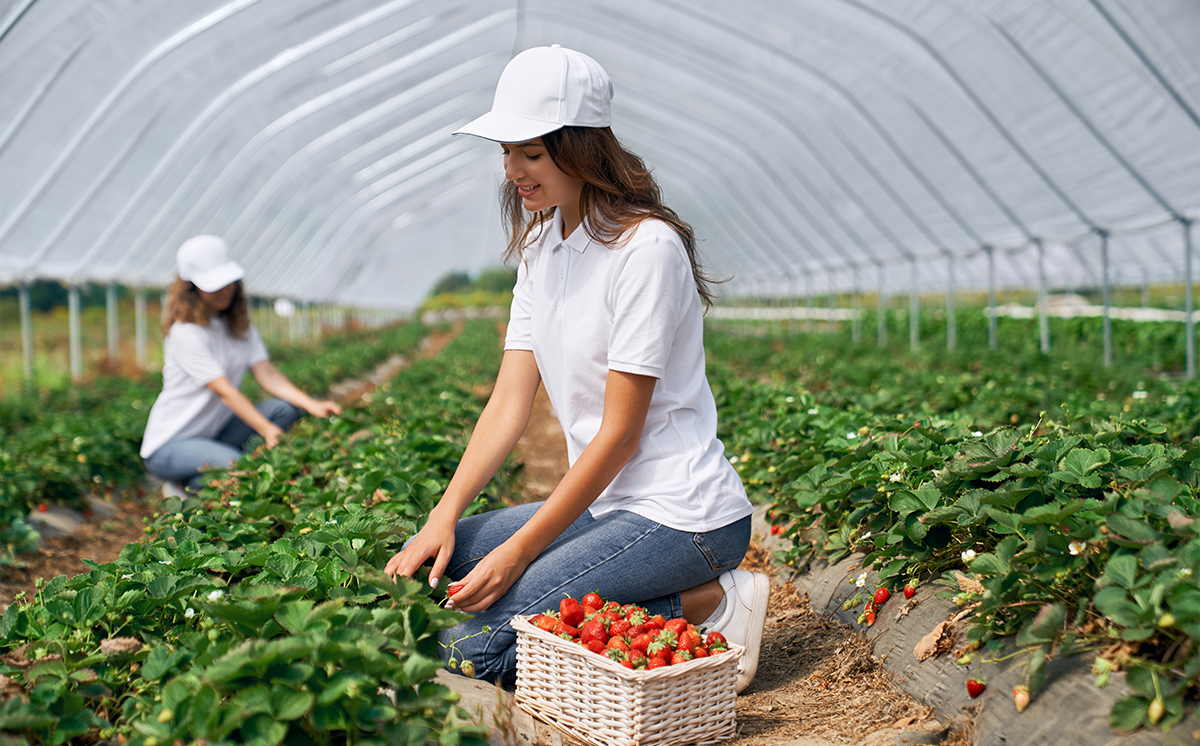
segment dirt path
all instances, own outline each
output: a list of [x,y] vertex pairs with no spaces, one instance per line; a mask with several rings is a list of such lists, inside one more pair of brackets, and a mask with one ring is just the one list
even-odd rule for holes
[[[738,734],[729,746],[831,746],[836,743],[857,746],[890,746],[900,743],[970,746],[969,724],[948,725],[937,721],[931,710],[894,688],[880,661],[871,655],[868,639],[855,633],[849,626],[814,614],[807,597],[800,594],[759,545],[753,543],[741,568],[770,574],[774,582],[756,681],[737,699]],[[540,388],[527,430],[518,443],[516,457],[525,463],[522,486],[529,501],[546,498],[567,470],[565,438],[544,391]]]

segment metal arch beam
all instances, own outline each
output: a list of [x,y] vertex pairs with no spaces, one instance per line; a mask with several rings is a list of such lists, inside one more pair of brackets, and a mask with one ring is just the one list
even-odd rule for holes
[[24,0],[24,4],[20,7],[14,10],[0,25],[0,42],[2,42],[14,26],[18,23],[28,10],[32,7],[36,0]]
[[1089,2],[1145,66],[1154,78],[1159,82],[1169,95],[1199,129],[1200,127],[1200,116],[1183,98],[1180,93],[1176,90],[1125,30],[1098,0],[1087,0]]
[[[51,182],[56,179],[65,165],[87,137],[135,81],[152,66],[166,55],[184,43],[253,4],[259,0],[232,0],[200,19],[189,24],[155,47],[151,52],[140,59],[134,66],[105,97],[98,108],[89,115],[83,125],[67,143],[53,163],[27,192],[24,197],[0,226],[0,241],[4,240],[29,209],[42,195]],[[33,266],[31,262],[25,266]]]
[[[60,63],[48,77],[41,83],[33,94],[20,109],[5,132],[0,135],[0,155],[4,152],[17,131],[22,127],[31,113],[42,101],[49,90],[61,77],[65,70],[91,41],[93,34],[87,34],[80,42]],[[35,0],[29,0],[30,4]]]
[[[353,32],[394,12],[398,12],[412,4],[413,0],[397,0],[359,16],[350,21],[285,50],[241,78],[217,96],[175,141],[155,165],[154,169],[86,254],[81,262],[88,262],[93,255],[105,247],[127,223],[134,210],[141,205],[143,198],[165,173],[167,169],[199,135],[205,126],[224,110],[240,95],[277,72]],[[198,177],[198,169],[193,169],[171,197],[190,191],[193,177]],[[136,247],[122,258],[115,271],[119,273],[137,253]]]
[[[974,238],[977,233],[934,185],[932,180],[919,168],[907,152],[891,135],[888,129],[884,127],[865,104],[849,89],[823,70],[798,56],[752,35],[743,32],[731,25],[720,20],[698,14],[694,8],[689,8],[671,0],[654,0],[654,2],[687,12],[701,19],[752,46],[770,51],[774,55],[806,71],[823,83],[851,106],[909,171],[922,185],[963,231]],[[980,238],[976,243],[984,243]]]
[[[839,185],[864,214],[870,213],[869,209],[862,201],[840,178],[837,171],[820,153],[818,148],[791,119],[783,113],[769,106],[762,100],[751,96],[734,86],[729,85],[724,87],[731,96],[744,100],[753,108],[767,113],[776,123],[795,137],[803,147],[812,153],[822,167]],[[847,226],[844,220],[800,170],[795,175],[815,199],[824,207],[826,212],[863,252],[874,259],[878,258],[867,243],[854,231]],[[656,57],[665,64],[689,73],[669,56],[647,52],[643,47],[634,47],[638,51]],[[562,25],[573,26],[579,22],[577,17],[542,11],[539,16],[558,16]],[[619,35],[610,35],[610,40],[621,46],[632,46],[628,39]],[[801,206],[803,201],[792,198],[793,205]],[[590,33],[597,33],[596,28],[589,28]],[[840,242],[835,242],[835,247],[841,249]]]
[[[187,229],[188,220],[195,214],[199,205],[212,200],[212,195],[234,179],[237,171],[246,164],[254,153],[262,148],[278,134],[309,116],[330,107],[372,85],[388,78],[397,70],[404,69],[472,36],[500,25],[511,15],[511,11],[502,11],[490,15],[429,44],[412,53],[352,80],[333,90],[309,100],[300,106],[292,109],[261,130],[245,145],[233,157],[213,182],[209,184],[201,198],[194,201],[187,215],[177,221],[180,227],[176,229],[176,234]],[[164,222],[169,209],[165,207],[159,211],[159,219],[152,222],[135,242],[129,256],[137,254],[147,242],[151,229]],[[161,246],[177,245],[179,240],[168,240],[157,244]]]
[[1098,227],[1020,144],[1012,133],[1001,123],[996,115],[958,72],[927,39],[905,24],[865,4],[859,0],[836,0],[849,5],[899,31],[919,45],[939,67],[947,74],[1019,156],[1039,177],[1075,216],[1090,229],[1096,230]]
[[1110,155],[1155,202],[1175,220],[1179,220],[1183,217],[1112,144],[1049,74],[1015,38],[1003,27],[993,22],[993,26],[1041,79],[1070,112],[1079,120],[1084,127]]

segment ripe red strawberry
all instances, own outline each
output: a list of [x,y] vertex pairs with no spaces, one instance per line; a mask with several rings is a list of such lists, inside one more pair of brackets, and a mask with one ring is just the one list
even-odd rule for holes
[[878,606],[872,601],[867,601],[864,607],[864,612],[878,613]]
[[914,581],[910,581],[910,583],[905,585],[903,592],[905,599],[911,599],[915,594],[916,590],[916,586],[911,583]]
[[649,631],[645,624],[637,623],[633,623],[624,635],[628,637],[634,638],[648,632]]
[[447,595],[452,597],[461,590],[465,585],[460,583],[456,583],[450,585],[447,589]]
[[661,615],[655,615],[648,618],[645,624],[648,628],[663,629],[666,623],[665,618]]
[[781,532],[781,527],[778,525],[772,525],[770,528],[770,534],[777,537]]
[[579,629],[560,621],[556,625],[553,631],[554,634],[567,639],[573,639],[579,637]]
[[725,637],[722,633],[713,631],[709,633],[705,639],[705,647],[709,648],[711,653],[713,648],[720,648],[724,649],[728,647],[728,643]]
[[650,644],[646,652],[647,656],[651,658],[661,658],[669,662],[672,653],[674,652],[672,646],[660,639],[655,639]]
[[606,649],[606,644],[596,639],[593,639],[584,644],[589,651],[603,655]]
[[584,595],[581,601],[582,605],[593,610],[599,610],[604,606],[604,602],[597,592],[592,592]]
[[635,664],[635,667],[644,668],[647,662],[648,658],[644,651],[631,647],[628,654],[628,658]]
[[37,508],[39,512],[47,512],[49,507],[45,504],[38,504]]
[[608,633],[604,626],[597,620],[594,619],[583,622],[580,626],[580,639],[586,644],[594,641],[598,641],[602,647],[607,644],[609,637]]
[[673,665],[677,665],[692,660],[693,658],[692,653],[685,651],[675,651],[672,655],[670,663]]
[[619,619],[614,621],[609,628],[610,637],[624,637],[629,636],[629,632],[632,627],[628,619]]
[[975,698],[981,695],[986,688],[986,683],[983,679],[976,677],[972,677],[966,682],[967,691],[970,698]]
[[618,661],[618,663],[623,666],[631,670],[635,669],[634,663],[628,659]]
[[674,618],[664,623],[664,629],[674,632],[677,636],[679,635],[688,628],[688,622],[682,618]]
[[706,647],[701,646],[696,648],[693,652],[693,656],[698,659],[701,658],[705,658],[709,656],[709,652]]
[[876,621],[876,612],[870,611],[865,611],[865,620],[868,626],[872,626]]
[[887,588],[881,587],[876,591],[874,598],[874,603],[878,606],[882,606],[890,597],[890,592]]
[[584,620],[585,612],[583,605],[577,600],[569,597],[560,600],[560,617],[563,622],[569,626],[576,627]]
[[610,609],[604,611],[601,615],[606,621],[606,627],[611,626],[614,622],[625,620],[619,610]]
[[647,662],[646,669],[650,670],[670,665],[669,661],[663,659],[659,657],[650,657]]
[[603,611],[611,611],[620,612],[621,608],[621,605],[614,601],[607,601],[602,608]]
[[643,653],[646,653],[653,640],[650,634],[643,633],[632,638],[630,645],[634,649],[639,650]]
[[613,648],[609,648],[604,651],[604,653],[607,657],[612,660],[619,663],[628,660],[628,652]]
[[1028,706],[1030,702],[1030,691],[1028,685],[1018,685],[1013,688],[1014,705],[1019,713],[1023,712]]
[[541,614],[534,617],[532,621],[538,628],[550,632],[554,632],[555,628],[559,622],[555,617],[544,614]]
[[693,653],[696,648],[696,643],[694,639],[685,632],[685,633],[680,636],[676,646],[676,651],[685,651],[691,653]]
[[612,636],[608,641],[607,646],[610,649],[619,650],[627,655],[631,649],[629,644],[621,637]]
[[644,609],[638,608],[626,615],[627,620],[634,626],[644,625],[647,619],[647,615]]

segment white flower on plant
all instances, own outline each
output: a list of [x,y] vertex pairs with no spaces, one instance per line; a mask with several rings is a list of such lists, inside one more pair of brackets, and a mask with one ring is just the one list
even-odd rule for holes
[[869,538],[872,534],[872,532],[870,531],[866,531],[859,539],[864,541]]
[[224,594],[223,590],[219,589],[214,590],[207,595],[207,599],[210,601],[216,601],[220,599]]
[[232,507],[239,507],[241,504],[241,502],[237,500],[233,500],[229,501],[229,506]]
[[968,549],[963,551],[961,556],[964,563],[969,563],[976,557],[976,553],[973,549]]
[[1143,390],[1133,391],[1133,398],[1137,400],[1146,399],[1148,396],[1148,392]]
[[134,575],[130,574],[124,574],[120,577],[123,579],[132,579]]
[[1182,567],[1179,571],[1180,577],[1189,577],[1192,575],[1192,571],[1190,567]]
[[793,403],[795,400],[794,396],[785,396],[785,402],[789,403]]
[[184,614],[185,618],[190,619],[194,617],[196,612],[192,607],[188,607]]
[[889,476],[888,481],[891,483],[897,483],[903,481],[903,475],[900,473],[894,473]]
[[984,434],[980,431],[976,430],[977,431],[972,431],[971,435],[974,437],[980,437]]
[[845,435],[847,439],[856,439],[859,435],[855,432],[849,432]]
[[818,414],[819,409],[814,407],[807,410],[807,414],[814,415]]
[[858,587],[864,587],[868,573],[864,571],[856,579],[854,584]]
[[739,457],[736,455],[729,457],[729,462],[732,464],[737,464],[739,461]]
[[1082,554],[1087,546],[1087,541],[1073,540],[1069,544],[1069,554],[1076,556]]

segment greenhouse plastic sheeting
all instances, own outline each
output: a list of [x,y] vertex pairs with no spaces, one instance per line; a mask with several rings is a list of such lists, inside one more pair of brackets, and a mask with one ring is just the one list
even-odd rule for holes
[[1193,0],[782,0],[491,1],[417,0],[0,0],[0,284],[39,279],[159,286],[172,279],[174,249],[189,235],[214,232],[228,238],[256,295],[408,309],[446,272],[495,265],[504,241],[494,204],[501,173],[498,146],[449,133],[489,107],[496,78],[515,51],[553,42],[584,51],[604,65],[615,81],[614,131],[654,167],[670,203],[697,228],[704,260],[718,274],[733,278],[726,293],[925,289],[1036,285],[1042,276],[1053,287],[1176,280],[1183,277],[1186,225],[1200,214],[1200,5]]

